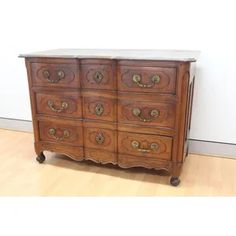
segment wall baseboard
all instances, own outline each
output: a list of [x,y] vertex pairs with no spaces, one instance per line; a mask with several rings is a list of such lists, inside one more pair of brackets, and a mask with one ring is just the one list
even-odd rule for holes
[[26,120],[13,119],[9,118],[4,118],[0,117],[0,128],[2,129],[6,129],[19,131],[28,132],[33,132],[33,130],[32,121]]
[[236,144],[232,144],[219,142],[209,141],[201,140],[197,140],[191,139],[189,142],[189,153],[195,154],[208,155],[224,157],[236,158]]
[[[191,139],[189,145],[189,153],[195,154],[206,155],[219,156],[221,157],[236,158],[236,144],[223,143],[219,142],[200,140]],[[6,129],[20,131],[29,132],[33,132],[32,122],[28,120],[22,120],[6,118],[0,118],[0,128],[2,129]]]

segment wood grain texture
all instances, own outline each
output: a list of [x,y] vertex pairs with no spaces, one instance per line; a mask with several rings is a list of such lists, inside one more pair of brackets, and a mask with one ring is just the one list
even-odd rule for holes
[[82,88],[98,89],[115,90],[116,90],[116,81],[114,63],[111,61],[109,65],[105,64],[101,64],[104,61],[100,61],[100,64],[83,64],[81,66]]
[[[64,143],[69,144],[81,146],[83,146],[83,134],[82,127],[69,125],[67,121],[61,122],[63,121],[58,122],[52,121],[39,121],[39,131],[40,141],[47,141],[54,142],[62,144]],[[55,134],[50,134],[50,129],[54,129],[55,130]],[[66,131],[69,134],[65,134]]]
[[115,122],[117,117],[117,101],[115,98],[111,97],[110,98],[102,95],[103,94],[96,94],[95,96],[87,95],[83,94],[83,115],[84,119],[91,119]]
[[85,147],[84,152],[85,160],[89,160],[93,161],[97,163],[106,164],[111,163],[115,165],[116,163],[117,165],[117,152],[114,153],[100,149],[96,149],[88,148]]
[[113,130],[108,129],[94,128],[84,128],[84,147],[87,148],[91,148],[100,149],[112,152],[117,152],[117,132]]
[[[153,127],[155,126],[169,128],[175,129],[175,114],[176,108],[175,104],[162,103],[156,102],[145,102],[130,98],[131,99],[122,99],[122,95],[118,102],[118,119],[119,123],[125,123],[138,124],[141,126],[151,126]],[[134,109],[139,109],[141,113],[140,114],[139,116],[135,116],[133,113]],[[152,117],[150,113],[154,110],[155,110],[159,112],[159,113],[156,117]],[[144,122],[145,119],[149,121]]]
[[[62,93],[58,92],[57,93],[53,93],[53,91],[51,91],[47,93],[45,92],[41,93],[41,92],[36,93],[36,110],[37,114],[41,114],[58,116],[63,117],[69,117],[82,118],[82,106],[81,99],[79,93],[75,92],[67,92]],[[67,105],[64,109],[63,107],[63,103],[66,103]]]
[[[36,63],[32,62],[30,66],[31,66],[32,76],[32,81],[34,86],[38,86],[57,87],[70,87],[74,88],[76,87],[80,87],[80,83],[78,69],[78,65],[74,62],[70,64],[64,64],[59,62],[55,59],[56,60],[52,63]],[[62,73],[61,78],[59,75],[60,71]]]
[[[194,68],[189,61],[121,60],[98,59],[82,58],[78,59],[52,58],[43,58],[26,58],[26,62],[28,77],[35,138],[35,149],[38,156],[42,151],[51,150],[58,150],[75,160],[89,159],[99,163],[112,163],[125,167],[142,166],[149,169],[151,168],[168,170],[169,174],[178,178],[188,151],[188,136],[190,125],[192,105],[194,74]],[[75,149],[70,150],[70,146],[79,146],[78,154]],[[138,75],[138,80],[133,77]]]
[[[174,188],[168,185],[169,180],[169,176],[158,176],[155,171],[149,171],[142,168],[129,169],[125,170],[111,166],[104,166],[85,161],[81,162],[75,162],[58,153],[64,151],[61,149],[54,149],[57,153],[45,152],[47,158],[44,164],[39,165],[34,161],[35,156],[33,143],[35,138],[32,133],[19,132],[0,129],[0,158],[1,162],[0,169],[0,195],[3,196],[236,196],[236,159],[232,159],[220,157],[194,155],[190,154],[186,160],[181,175],[181,183],[179,188]],[[67,153],[70,151],[74,148],[70,148]],[[78,154],[78,146],[76,150]]]
[[[120,66],[118,76],[118,89],[122,91],[127,91],[144,92],[151,93],[149,92],[160,93],[168,93],[175,94],[176,71],[176,68],[160,67],[155,67],[135,66],[137,67],[131,66]],[[146,85],[151,87],[139,87],[133,80],[133,76],[135,75],[139,75],[141,79],[140,83]],[[152,77],[156,75],[157,75],[161,78],[159,82],[154,84],[152,81]]]
[[[142,158],[147,160],[147,162],[152,159],[160,159],[171,160],[172,140],[172,138],[162,136],[154,135],[149,135],[137,133],[119,132],[118,135],[118,152],[122,154],[127,154],[135,156],[138,161],[140,156]],[[134,141],[139,143],[139,147],[135,149],[132,145],[133,140]],[[151,148],[152,143],[156,145],[156,148],[154,149]]]

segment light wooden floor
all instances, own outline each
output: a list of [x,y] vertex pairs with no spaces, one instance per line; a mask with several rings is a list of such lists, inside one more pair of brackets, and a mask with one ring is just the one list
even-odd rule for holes
[[230,159],[217,157],[194,155],[189,155],[185,163],[181,177],[182,181],[180,187],[173,187],[169,185],[169,176],[157,176],[154,171],[146,171],[142,169],[136,169],[124,170],[112,167],[106,167],[89,162],[76,162],[66,158],[64,156],[46,152],[47,159],[44,164],[38,164],[35,160],[35,155],[33,147],[33,136],[31,133],[19,132],[0,129],[0,195],[12,195],[23,196],[28,195],[39,196],[152,196],[169,195],[173,196],[180,195],[236,195],[236,159]]

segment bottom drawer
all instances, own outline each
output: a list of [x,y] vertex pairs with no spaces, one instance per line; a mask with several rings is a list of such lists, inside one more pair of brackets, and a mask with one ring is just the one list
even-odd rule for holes
[[119,132],[118,135],[118,153],[121,154],[126,154],[134,156],[136,156],[138,161],[139,156],[140,157],[148,159],[146,160],[158,159],[171,160],[172,144],[172,138],[169,137],[156,135],[142,134],[126,132]]
[[[111,163],[116,164],[117,162],[117,133],[114,129],[114,127],[110,127],[111,129],[102,127],[101,123],[99,127],[84,127],[84,149],[85,159],[89,159],[94,161],[96,162],[107,163]],[[91,126],[97,126],[100,124],[94,124]]]
[[81,126],[79,126],[79,121],[77,125],[75,122],[64,120],[54,119],[52,120],[39,120],[38,123],[39,131],[39,135],[40,141],[47,141],[67,144],[75,146],[83,146],[83,131]]

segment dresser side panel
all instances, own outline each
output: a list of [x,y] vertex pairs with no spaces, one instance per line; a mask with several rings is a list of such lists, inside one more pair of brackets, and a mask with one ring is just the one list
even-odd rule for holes
[[187,113],[188,97],[189,90],[190,72],[190,66],[191,66],[189,62],[185,62],[187,63],[181,63],[178,68],[177,85],[177,95],[179,102],[177,103],[176,122],[176,135],[174,139],[173,152],[172,160],[173,164],[176,168],[173,168],[174,174],[178,176],[180,174],[181,164],[183,163],[184,159],[184,153],[185,135],[186,117]]

